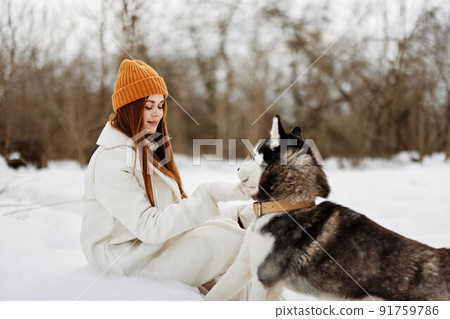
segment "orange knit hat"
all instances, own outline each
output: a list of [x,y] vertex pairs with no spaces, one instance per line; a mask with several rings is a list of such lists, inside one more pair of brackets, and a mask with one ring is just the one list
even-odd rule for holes
[[168,95],[167,88],[164,81],[153,68],[141,61],[136,59],[134,60],[125,59],[120,65],[118,74],[115,85],[115,89],[112,98],[113,108],[115,113],[121,107],[138,99],[149,96],[153,94],[163,94],[166,99]]

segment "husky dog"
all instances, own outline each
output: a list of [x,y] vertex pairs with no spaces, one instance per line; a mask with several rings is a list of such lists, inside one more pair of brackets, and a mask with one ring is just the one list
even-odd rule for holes
[[[326,177],[313,152],[306,147],[300,128],[296,127],[289,133],[285,133],[277,115],[273,120],[270,136],[256,146],[253,160],[241,165],[238,172],[241,182],[254,189],[252,197],[259,204],[255,205],[259,216],[248,230],[239,254],[235,262],[206,296],[206,300],[226,300],[251,282],[250,300],[278,300],[284,287],[324,299],[351,300],[450,300],[450,249],[437,249],[404,237],[377,224],[365,216],[343,206],[327,201],[314,205],[316,196],[327,197],[330,190]],[[272,209],[279,205],[278,213],[263,214],[261,206],[270,203]]]

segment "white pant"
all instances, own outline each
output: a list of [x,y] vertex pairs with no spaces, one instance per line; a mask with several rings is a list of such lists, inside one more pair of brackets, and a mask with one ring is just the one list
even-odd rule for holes
[[[245,234],[245,230],[241,229],[234,220],[226,218],[222,218],[219,220],[213,219],[193,229],[171,239],[167,241],[159,253],[140,271],[139,275],[149,278],[170,279],[177,280],[192,286],[198,287],[216,278],[225,272],[234,261],[240,249]],[[180,249],[191,252],[192,253],[180,255]]]

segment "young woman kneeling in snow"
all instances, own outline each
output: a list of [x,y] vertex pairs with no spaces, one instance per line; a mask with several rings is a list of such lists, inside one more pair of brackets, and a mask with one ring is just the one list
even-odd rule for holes
[[[239,184],[235,185],[226,183],[201,184],[188,199],[184,192],[177,167],[174,161],[166,123],[168,91],[163,79],[148,65],[138,60],[124,60],[121,64],[112,97],[114,112],[110,117],[97,142],[99,146],[91,158],[85,176],[84,213],[81,234],[81,245],[88,262],[102,271],[108,270],[116,274],[172,279],[197,287],[203,292],[232,264],[240,248],[245,232],[236,221],[237,211],[234,219],[223,217],[217,205],[218,201],[249,199]],[[246,300],[246,294],[243,290],[236,298]]]

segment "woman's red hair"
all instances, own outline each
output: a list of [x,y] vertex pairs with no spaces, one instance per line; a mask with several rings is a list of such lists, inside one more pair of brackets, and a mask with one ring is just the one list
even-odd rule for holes
[[[167,101],[164,101],[163,116],[155,132],[159,133],[155,139],[155,142],[164,141],[153,153],[149,159],[148,152],[149,143],[140,143],[145,139],[145,135],[134,141],[135,147],[135,164],[138,154],[138,145],[144,144],[141,150],[141,158],[142,172],[145,185],[145,191],[150,202],[154,207],[156,204],[153,192],[153,185],[151,175],[147,173],[154,169],[158,169],[162,172],[176,181],[183,199],[187,197],[183,190],[179,172],[174,160],[173,153],[165,120],[167,112]],[[142,98],[125,105],[118,109],[116,113],[111,114],[108,120],[111,121],[111,125],[122,132],[130,138],[135,136],[144,130],[143,112],[147,98]],[[161,160],[168,157],[163,166]],[[152,168],[147,166],[152,164]]]

